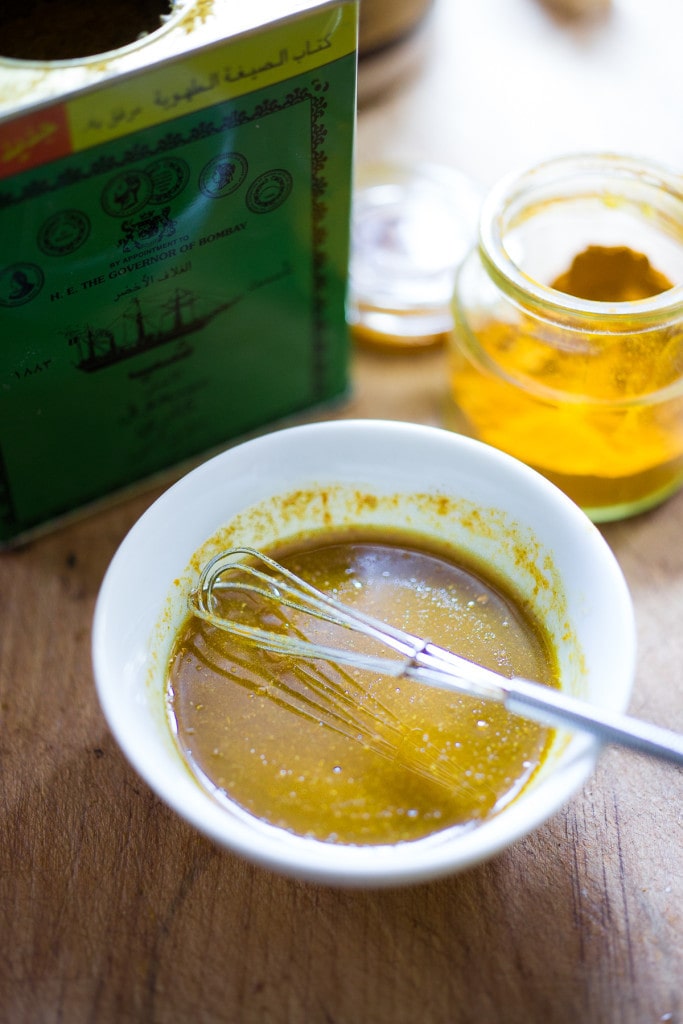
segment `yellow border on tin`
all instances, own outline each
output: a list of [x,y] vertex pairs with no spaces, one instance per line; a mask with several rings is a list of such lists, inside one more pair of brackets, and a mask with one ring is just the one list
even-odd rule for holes
[[337,6],[240,38],[229,39],[218,45],[131,76],[69,100],[66,110],[73,153],[209,107],[316,69],[355,51],[357,40],[357,12],[355,3],[342,2]]

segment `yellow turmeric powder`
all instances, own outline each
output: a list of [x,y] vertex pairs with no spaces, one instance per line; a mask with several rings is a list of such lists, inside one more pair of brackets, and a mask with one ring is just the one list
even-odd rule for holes
[[[634,319],[618,332],[606,330],[599,320],[575,330],[508,308],[509,320],[493,319],[490,310],[464,324],[457,313],[450,377],[456,428],[510,453],[549,477],[597,520],[613,518],[651,506],[678,487],[683,480],[683,389],[665,398],[657,392],[683,379],[683,324],[649,329]],[[672,287],[668,279],[653,268],[646,257],[627,248],[590,246],[575,258],[570,268],[553,282],[554,288],[584,299],[615,303],[648,297]]]
[[569,269],[554,280],[552,288],[583,299],[604,302],[615,302],[639,300],[653,296],[671,288],[672,284],[665,276],[652,267],[647,256],[624,246],[607,247],[599,246],[588,246],[584,251],[576,255]]

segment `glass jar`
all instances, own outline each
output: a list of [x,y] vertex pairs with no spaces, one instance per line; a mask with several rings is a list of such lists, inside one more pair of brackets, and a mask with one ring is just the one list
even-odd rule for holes
[[356,167],[353,203],[352,234],[347,313],[354,340],[386,348],[407,349],[442,344],[452,321],[450,303],[455,272],[476,238],[482,195],[475,185],[460,173],[444,165],[384,163]]
[[453,328],[449,338],[450,426],[512,454],[554,481],[597,522],[625,518],[657,504],[683,485],[683,178],[666,168],[616,155],[586,155],[554,159],[496,186],[482,205],[478,243],[458,271],[453,300]]

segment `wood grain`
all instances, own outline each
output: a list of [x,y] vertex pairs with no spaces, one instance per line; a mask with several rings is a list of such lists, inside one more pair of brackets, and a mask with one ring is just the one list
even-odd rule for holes
[[[387,1022],[661,1021],[681,1021],[683,844],[680,795],[681,773],[622,752],[608,751],[582,794],[544,827],[490,863],[439,882],[385,891],[346,891],[282,879],[214,847],[161,805],[124,761],[107,730],[96,700],[90,664],[90,622],[99,583],[119,541],[158,492],[152,491],[41,538],[0,558],[1,821],[0,874],[0,1020],[15,1022],[89,1021]],[[683,729],[679,690],[682,640],[675,626],[683,595],[683,553],[677,543],[683,494],[648,516],[604,530],[631,584],[638,613],[642,655],[633,711]],[[433,416],[443,398],[443,352],[435,350],[415,358],[358,353],[355,395],[337,415]],[[411,380],[410,396],[393,405],[404,375]]]
[[[683,777],[679,770],[608,750],[585,789],[546,825],[486,865],[430,884],[381,891],[341,890],[286,880],[219,850],[162,806],[124,761],[107,729],[96,699],[90,660],[90,625],[96,595],[108,562],[129,528],[159,492],[157,488],[128,499],[0,556],[0,1024],[215,1024],[538,1024],[654,1024],[683,1021]],[[510,168],[561,148],[620,147],[683,163],[683,135],[670,127],[681,122],[680,48],[683,8],[676,0],[615,0],[612,20],[590,27],[559,25],[534,0],[488,0],[480,5],[437,0],[433,58],[418,77],[359,120],[359,160],[394,155],[448,161],[488,184]],[[683,731],[683,595],[683,493],[647,515],[603,529],[632,587],[640,648],[632,712]],[[315,415],[383,417],[438,424],[445,420],[445,351],[389,354],[359,348],[354,357],[352,394],[338,407]],[[538,87],[553,72],[553,89]]]

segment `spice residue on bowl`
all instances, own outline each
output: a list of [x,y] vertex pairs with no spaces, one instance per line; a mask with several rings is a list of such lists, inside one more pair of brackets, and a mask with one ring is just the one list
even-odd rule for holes
[[[170,659],[168,699],[173,728],[189,766],[207,788],[264,821],[302,836],[345,844],[385,844],[417,839],[454,826],[469,827],[497,812],[520,792],[542,761],[553,731],[508,713],[500,706],[388,677],[379,678],[326,663],[296,661],[263,652],[199,620],[189,617],[180,630]],[[268,553],[323,591],[499,671],[557,685],[557,669],[552,647],[540,625],[499,581],[465,559],[455,559],[426,541],[366,530],[362,535],[324,535]],[[275,629],[304,629],[300,616],[285,609],[280,617],[247,600],[240,612],[248,621]],[[319,642],[340,643],[325,632],[329,627],[306,620],[306,636]]]

